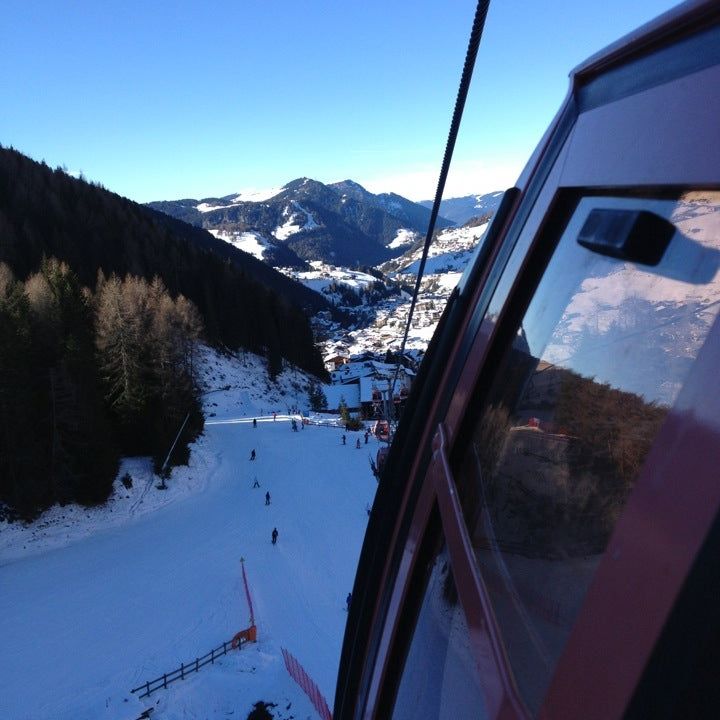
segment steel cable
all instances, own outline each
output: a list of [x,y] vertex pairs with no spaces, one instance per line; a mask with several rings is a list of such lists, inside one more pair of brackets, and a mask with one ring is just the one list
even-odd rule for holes
[[477,6],[452,119],[443,160],[422,254],[419,266],[405,330],[390,391],[390,402],[394,399],[395,388],[410,329],[420,287],[436,223],[448,173],[471,80],[489,6],[491,0],[479,0]]

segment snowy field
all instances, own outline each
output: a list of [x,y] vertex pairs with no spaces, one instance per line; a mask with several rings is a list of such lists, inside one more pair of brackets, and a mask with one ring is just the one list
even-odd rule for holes
[[329,292],[328,287],[333,284],[341,284],[356,292],[366,289],[377,281],[376,277],[364,272],[338,267],[318,261],[310,261],[309,264],[313,269],[309,271],[296,271],[292,269],[282,269],[285,274],[301,283],[307,287],[321,294]]
[[228,243],[262,261],[270,243],[259,233],[254,231],[240,232],[226,232],[214,229],[207,230],[215,237]]
[[[258,359],[247,355],[244,364],[207,353],[204,362],[207,412],[205,433],[193,447],[189,466],[175,469],[165,491],[158,490],[147,459],[128,459],[122,468],[133,476],[133,487],[127,491],[118,481],[111,502],[99,509],[53,508],[31,526],[0,523],[0,636],[4,641],[0,677],[0,717],[4,720],[131,720],[153,707],[152,720],[246,718],[256,701],[274,702],[273,716],[285,720],[318,717],[311,704],[285,670],[280,649],[285,648],[300,661],[332,707],[337,669],[346,618],[345,597],[351,589],[375,484],[368,458],[376,453],[376,441],[355,448],[356,433],[349,433],[347,445],[341,444],[341,429],[310,425],[293,433],[287,407],[306,403],[302,374],[286,371],[269,390]],[[141,701],[129,689],[193,661],[249,625],[249,610],[242,582],[240,559],[245,559],[259,639]],[[279,534],[277,545],[270,544],[274,526]]]

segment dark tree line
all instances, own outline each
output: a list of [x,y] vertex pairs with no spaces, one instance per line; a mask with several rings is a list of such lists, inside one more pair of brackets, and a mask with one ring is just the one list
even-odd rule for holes
[[160,465],[187,412],[191,417],[171,461],[186,461],[189,441],[203,428],[195,374],[194,344],[202,330],[204,340],[221,348],[243,348],[266,355],[271,376],[281,372],[284,359],[319,376],[326,375],[305,312],[316,295],[207,233],[29,159],[15,151],[0,147],[0,502],[27,518],[56,502],[100,503],[110,494],[120,455],[151,454]]
[[51,258],[23,282],[16,280],[7,264],[0,264],[0,500],[24,517],[31,517],[50,504],[76,502],[89,505],[104,501],[110,494],[121,454],[152,454],[159,460],[166,453],[186,413],[191,415],[175,462],[187,459],[187,444],[202,428],[198,388],[195,379],[195,347],[203,327],[195,306],[181,295],[173,299],[159,279],[151,281],[129,276],[123,280],[99,274],[95,294],[88,291],[67,265]]
[[318,376],[325,375],[321,357],[314,344],[306,312],[331,307],[319,295],[280,275],[272,268],[203,231],[114,194],[101,187],[69,176],[64,172],[33,161],[14,150],[0,147],[0,262],[6,263],[21,281],[37,270],[43,257],[54,257],[69,264],[83,285],[93,287],[98,270],[121,277],[132,275],[149,281],[159,276],[172,296],[181,294],[193,302],[203,318],[207,342],[232,349],[244,348],[267,355],[272,372],[280,370],[282,358]]

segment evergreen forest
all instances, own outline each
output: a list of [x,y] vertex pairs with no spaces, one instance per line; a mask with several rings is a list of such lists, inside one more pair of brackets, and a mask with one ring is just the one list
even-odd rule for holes
[[182,294],[195,304],[203,320],[207,342],[234,350],[241,347],[267,356],[272,372],[280,370],[282,358],[311,373],[322,376],[324,372],[321,356],[315,347],[307,313],[331,307],[320,295],[285,277],[266,264],[199,229],[110,192],[99,186],[70,176],[60,168],[54,170],[11,149],[0,147],[0,257],[21,281],[37,271],[43,258],[53,257],[68,264],[83,285],[93,288],[98,270],[121,277],[131,275],[151,281],[157,275],[173,296]]
[[158,469],[184,418],[189,416],[174,463],[187,461],[187,443],[202,430],[199,391],[195,380],[197,343],[203,328],[197,308],[183,296],[172,298],[159,278],[149,282],[141,278],[98,275],[94,293],[82,285],[67,264],[50,258],[23,282],[16,279],[7,264],[0,264],[0,500],[14,512],[28,519],[53,503],[77,502],[89,505],[104,501],[110,493],[121,455],[154,455]]
[[[175,464],[188,460],[188,444],[202,429],[200,393],[196,380],[196,348],[199,339],[224,350],[246,349],[266,356],[271,377],[280,372],[284,359],[316,375],[325,375],[320,354],[314,345],[301,286],[279,275],[266,265],[220,241],[222,253],[215,252],[210,234],[120,197],[100,187],[31,160],[13,150],[0,148],[0,502],[9,514],[31,519],[53,503],[101,504],[109,495],[122,455],[153,455],[158,470],[185,416],[190,417],[171,460]],[[282,296],[270,286],[276,282]]]

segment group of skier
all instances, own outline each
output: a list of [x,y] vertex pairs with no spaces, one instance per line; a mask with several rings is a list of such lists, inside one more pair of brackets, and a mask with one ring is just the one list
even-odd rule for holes
[[[277,528],[274,528],[271,534],[272,544],[275,545],[277,541],[278,533]],[[271,496],[268,490],[265,494],[265,505],[268,506],[271,504]],[[256,450],[252,448],[250,456],[250,461],[256,460]],[[261,487],[256,475],[252,487],[252,489]]]
[[[277,543],[278,533],[276,526],[271,533],[271,541],[274,546]],[[265,494],[265,505],[268,506],[271,504],[271,496],[268,490]],[[251,461],[255,461],[257,457],[256,449],[252,448],[249,459]],[[291,421],[292,430],[296,432],[298,431],[297,422],[294,418]],[[260,484],[256,475],[252,487],[253,488],[259,488]],[[253,418],[253,428],[257,428],[257,418]],[[276,421],[276,412],[273,412],[273,420]],[[304,422],[302,428],[304,431]]]
[[[364,434],[365,444],[368,444],[370,433],[367,429]],[[361,442],[359,436],[356,440],[356,449],[361,449]],[[347,439],[344,433],[341,437],[341,441],[343,445],[346,445],[346,441]]]
[[[279,534],[277,527],[274,527],[271,533],[271,541],[272,545],[276,545]],[[268,506],[271,504],[271,496],[269,491],[265,492],[265,505]],[[349,612],[352,596],[349,592],[346,599],[346,608]],[[249,459],[251,461],[255,461],[257,456],[256,450],[252,448]],[[296,419],[292,419],[291,424],[292,431],[298,432]],[[252,487],[259,488],[260,484],[256,475]],[[366,430],[364,436],[366,445],[368,442],[370,433]],[[359,436],[356,441],[356,448],[361,449],[361,442]],[[253,428],[257,428],[257,419],[253,417]],[[346,445],[346,435],[342,434],[342,444]],[[276,420],[276,413],[273,413],[273,420]],[[303,431],[305,423],[303,421],[302,426]]]

